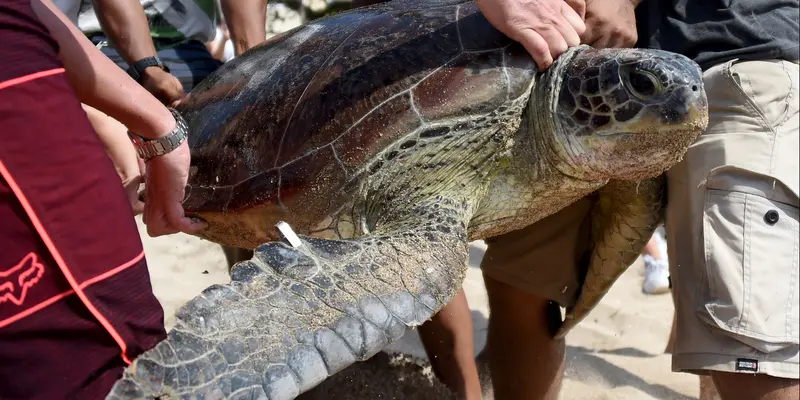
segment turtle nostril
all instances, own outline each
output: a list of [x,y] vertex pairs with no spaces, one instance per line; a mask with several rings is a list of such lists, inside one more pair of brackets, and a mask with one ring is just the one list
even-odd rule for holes
[[693,92],[697,92],[698,90],[698,86],[696,85],[692,85],[691,89]]

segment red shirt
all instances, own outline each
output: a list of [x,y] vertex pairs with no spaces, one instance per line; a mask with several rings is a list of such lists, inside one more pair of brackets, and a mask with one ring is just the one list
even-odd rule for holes
[[0,89],[0,344],[0,399],[98,399],[104,397],[129,361],[164,338],[163,311],[153,294],[141,243],[131,210],[117,175],[67,79],[59,60],[57,44],[33,13],[28,0],[4,0],[0,5]]

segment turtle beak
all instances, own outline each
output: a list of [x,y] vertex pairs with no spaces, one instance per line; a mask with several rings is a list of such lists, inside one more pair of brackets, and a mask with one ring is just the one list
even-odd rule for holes
[[708,104],[707,98],[701,81],[676,89],[669,98],[660,107],[661,124],[673,128],[677,125],[681,126],[692,127],[702,126],[703,130],[707,126]]

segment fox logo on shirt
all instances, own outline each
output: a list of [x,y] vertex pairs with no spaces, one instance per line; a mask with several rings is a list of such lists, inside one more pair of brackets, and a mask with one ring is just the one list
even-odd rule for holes
[[15,266],[5,271],[0,272],[0,306],[7,301],[19,306],[23,304],[29,290],[38,283],[44,272],[44,266],[38,260],[36,254],[31,252],[27,255]]

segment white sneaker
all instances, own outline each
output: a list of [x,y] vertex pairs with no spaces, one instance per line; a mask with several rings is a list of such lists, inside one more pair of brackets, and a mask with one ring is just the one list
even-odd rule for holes
[[663,294],[670,291],[669,282],[669,267],[667,261],[663,259],[656,259],[649,255],[644,255],[643,259],[645,267],[645,278],[643,284],[643,291],[648,294]]

